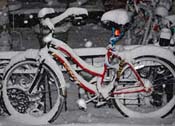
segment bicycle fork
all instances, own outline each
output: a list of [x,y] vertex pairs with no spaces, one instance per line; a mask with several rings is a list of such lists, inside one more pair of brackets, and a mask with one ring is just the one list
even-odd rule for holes
[[32,84],[29,90],[29,94],[31,94],[35,86],[38,85],[38,84],[42,78],[42,76],[40,76],[44,73],[44,69],[42,69],[42,66],[44,62],[44,60],[42,60],[38,67],[38,69],[33,81],[32,80]]

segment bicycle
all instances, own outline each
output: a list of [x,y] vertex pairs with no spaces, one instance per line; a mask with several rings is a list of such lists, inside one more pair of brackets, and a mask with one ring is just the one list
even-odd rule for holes
[[[143,46],[139,45],[125,48],[123,51],[118,50],[114,44],[124,36],[125,25],[130,21],[126,17],[124,22],[117,22],[116,17],[110,19],[111,15],[120,17],[121,12],[127,14],[124,10],[118,10],[106,12],[102,18],[102,20],[105,24],[112,25],[112,36],[106,50],[106,54],[104,60],[104,64],[100,67],[93,66],[87,63],[83,60],[65,43],[53,37],[54,29],[54,25],[68,19],[75,20],[79,22],[88,14],[87,10],[82,8],[69,8],[62,14],[52,18],[48,18],[49,14],[55,13],[54,9],[45,8],[40,11],[38,15],[41,20],[42,25],[47,26],[50,32],[43,39],[46,45],[39,50],[28,50],[14,57],[4,71],[3,82],[3,101],[12,119],[18,121],[29,124],[37,125],[50,123],[54,121],[60,114],[67,97],[65,79],[61,69],[64,68],[77,85],[86,91],[87,95],[86,99],[79,99],[79,105],[81,108],[86,109],[86,103],[93,102],[98,106],[106,104],[113,104],[125,117],[146,118],[158,118],[167,116],[172,110],[175,104],[175,97],[174,92],[175,88],[174,83],[175,73],[174,68],[175,60],[171,51],[156,46],[148,45]],[[81,70],[88,73],[93,76],[90,81],[86,80],[71,66],[72,62],[81,68]]]
[[[173,21],[174,15],[169,15],[168,12],[171,6],[172,6],[172,2],[170,1],[162,1],[142,0],[128,0],[126,5],[126,9],[134,15],[132,24],[128,33],[128,38],[126,38],[126,42],[134,44],[140,44],[144,45],[149,44],[154,44],[162,46],[168,46],[170,45],[171,37],[174,33],[173,32]],[[164,32],[165,27],[168,30],[165,30],[170,32],[168,33],[164,33],[165,31]],[[168,34],[163,38],[162,38],[161,34]],[[165,39],[168,41],[161,40],[164,39]]]

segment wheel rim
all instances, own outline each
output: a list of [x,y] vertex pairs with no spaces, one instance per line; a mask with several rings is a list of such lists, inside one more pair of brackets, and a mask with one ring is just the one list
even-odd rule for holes
[[37,61],[25,61],[27,62],[22,62],[17,64],[10,69],[6,75],[5,81],[3,88],[3,94],[5,105],[6,105],[8,110],[11,114],[11,118],[12,118],[18,121],[31,124],[45,124],[54,116],[61,104],[60,101],[62,98],[60,95],[59,83],[57,78],[47,65],[43,65],[44,71],[45,72],[41,75],[43,76],[37,87],[36,86],[30,95],[28,91],[34,78],[38,66],[36,62]]
[[[127,94],[129,95],[124,94],[116,96],[115,97],[115,101],[117,104],[119,108],[124,114],[128,116],[141,118],[142,117],[162,117],[166,115],[173,107],[175,103],[174,90],[174,85],[173,87],[174,82],[175,74],[174,70],[172,69],[170,65],[163,61],[155,58],[150,58],[146,57],[148,58],[141,58],[136,60],[136,62],[135,66],[140,67],[138,66],[144,65],[144,67],[138,70],[137,70],[143,80],[145,79],[150,81],[153,87],[153,91],[149,94],[143,93]],[[131,76],[131,72],[130,75],[127,76]],[[124,102],[125,99],[125,104]]]

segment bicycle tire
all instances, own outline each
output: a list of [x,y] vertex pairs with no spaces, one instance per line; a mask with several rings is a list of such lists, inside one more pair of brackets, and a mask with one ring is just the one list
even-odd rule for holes
[[[35,92],[34,92],[36,96],[29,95],[27,92],[27,88],[29,88],[32,81],[30,79],[34,78],[35,75],[31,75],[36,73],[35,72],[30,75],[27,74],[29,73],[20,73],[20,76],[15,73],[18,70],[28,70],[28,69],[33,67],[33,70],[37,68],[38,64],[39,63],[35,60],[37,59],[26,59],[24,58],[23,60],[15,62],[12,63],[10,67],[8,66],[4,75],[5,75],[3,81],[3,99],[6,107],[11,116],[9,117],[12,119],[16,121],[21,122],[26,124],[37,125],[45,124],[53,122],[59,115],[61,112],[63,104],[64,97],[63,97],[61,88],[59,87],[61,86],[60,81],[61,78],[55,74],[54,69],[50,67],[48,63],[43,63],[42,66],[46,73],[39,83],[40,83],[40,86],[38,86]],[[46,82],[48,82],[47,85],[51,89],[46,89]],[[51,96],[54,101],[49,101]],[[15,104],[16,104],[21,107],[16,107]],[[49,94],[50,93],[48,100],[47,97]],[[48,106],[48,105],[49,104],[50,106],[50,110]],[[24,82],[19,82],[22,81],[22,78]],[[54,95],[53,97],[53,93],[54,91]],[[16,99],[13,97],[17,97]],[[39,99],[35,99],[35,97],[37,98]],[[46,79],[45,81],[43,80]]]
[[[145,99],[149,97],[150,97],[149,101],[145,101],[147,105],[144,111],[144,108],[141,108],[141,105],[137,105],[134,107],[130,105],[131,103],[124,104],[124,103],[120,98],[121,95],[114,95],[114,99],[113,100],[114,106],[118,109],[120,113],[126,117],[143,118],[163,118],[170,114],[174,108],[175,106],[175,82],[174,80],[175,76],[175,72],[174,70],[175,66],[169,61],[159,57],[147,56],[143,56],[135,59],[135,62],[139,64],[140,61],[140,63],[145,61],[146,64],[147,63],[148,69],[150,64],[150,69],[154,69],[153,73],[158,75],[151,75],[155,77],[156,78],[153,78],[158,80],[159,75],[162,79],[160,77],[159,84],[154,80],[152,80],[153,84],[153,87],[159,87],[158,89],[154,89],[154,90],[151,94],[147,96],[145,94]],[[161,73],[159,73],[155,70],[158,70],[158,67],[162,67],[162,71],[158,71]],[[139,71],[138,69],[138,72],[143,79],[144,77],[142,74],[141,76],[141,70]],[[157,64],[157,69],[156,66],[151,65],[151,62]],[[166,78],[167,77],[162,77],[166,74],[171,74]],[[152,76],[148,74],[148,75],[144,75],[146,79],[146,76],[148,77]],[[152,111],[151,109],[158,107],[154,110],[156,111]],[[163,102],[167,101],[167,104],[163,103]],[[129,96],[122,94],[125,95],[125,98]],[[162,85],[158,85],[161,83],[162,83]],[[138,92],[137,95],[140,95]],[[148,110],[149,108],[150,106],[150,110]],[[148,72],[148,73],[152,74],[149,72]],[[172,82],[170,80],[172,79]],[[167,82],[167,83],[164,82],[168,81]],[[170,82],[172,83],[170,84],[169,84]],[[156,101],[157,99],[157,103]]]

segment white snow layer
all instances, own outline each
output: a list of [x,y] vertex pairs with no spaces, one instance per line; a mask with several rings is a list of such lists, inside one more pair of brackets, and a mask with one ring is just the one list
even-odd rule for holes
[[128,12],[126,10],[122,9],[115,9],[117,10],[112,10],[105,13],[103,15],[101,19],[101,21],[111,21],[115,23],[124,25],[129,22],[130,22],[130,18]]

